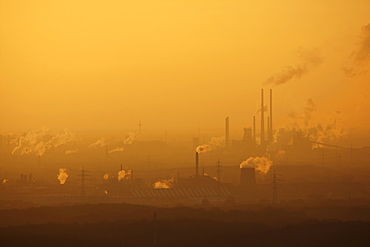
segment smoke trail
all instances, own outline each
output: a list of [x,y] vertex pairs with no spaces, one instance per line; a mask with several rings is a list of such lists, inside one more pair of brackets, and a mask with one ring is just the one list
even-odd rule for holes
[[59,179],[60,184],[65,184],[67,177],[68,179],[68,174],[66,172],[66,168],[60,168],[59,170],[59,174],[57,175],[58,181]]
[[301,63],[297,65],[293,66],[288,66],[280,72],[272,76],[266,80],[265,84],[276,85],[281,85],[287,83],[288,81],[300,79],[303,75],[307,73],[312,69],[319,66],[323,60],[321,55],[319,49],[316,48],[311,50],[305,50],[301,48],[298,51],[298,57],[301,61]]
[[77,149],[73,149],[75,150],[68,150],[65,152],[67,155],[72,154],[77,152]]
[[47,133],[48,129],[44,127],[38,130],[33,131],[25,135],[20,137],[18,141],[18,145],[13,149],[12,153],[13,155],[17,154],[21,155],[28,154],[33,154],[38,156],[42,156],[48,149],[55,148],[59,146],[75,140],[75,136],[70,132],[66,129],[61,132],[55,132],[51,135]]
[[208,152],[217,148],[223,147],[225,144],[225,136],[221,136],[223,137],[212,137],[210,141],[206,144],[201,145],[196,148],[196,152],[201,153],[203,153]]
[[120,152],[124,151],[124,148],[123,147],[121,148],[116,148],[109,151],[107,152],[110,153],[116,152]]
[[206,144],[202,144],[204,145],[201,145],[196,148],[196,152],[200,153],[204,153],[212,150],[210,146]]
[[278,144],[285,145],[291,145],[294,137],[298,134],[310,141],[318,142],[329,143],[333,142],[346,135],[348,131],[343,128],[340,117],[340,111],[336,111],[334,117],[325,124],[319,123],[313,124],[311,123],[313,115],[316,110],[316,106],[312,99],[308,99],[302,113],[300,114],[295,113],[290,115],[292,120],[289,124],[284,127],[278,128],[274,135],[275,140]]
[[260,173],[265,174],[269,171],[271,166],[272,166],[272,161],[265,157],[251,157],[244,161],[240,164],[240,168],[254,168],[260,172]]
[[370,60],[370,23],[365,26],[362,27],[361,41],[359,42],[358,47],[350,56],[350,60],[351,65],[342,67],[342,69],[346,76],[352,77],[357,75],[366,74],[367,72],[366,66],[367,66]]
[[127,145],[127,144],[131,144],[135,141],[136,137],[136,133],[134,132],[130,132],[128,136],[123,142],[123,143]]
[[98,140],[94,143],[91,144],[87,147],[104,147],[108,144],[107,143],[104,137],[102,137],[102,138]]
[[69,129],[64,129],[63,131],[59,132],[60,131],[55,131],[53,136],[46,144],[49,148],[49,146],[53,147],[57,147],[64,144],[68,143],[75,140],[75,135],[68,130]]
[[[261,112],[261,106],[259,106],[256,111],[255,114],[257,114]],[[267,112],[268,110],[268,108],[266,104],[263,109],[264,112]]]
[[158,181],[153,184],[153,187],[156,189],[164,189],[162,188],[166,189],[171,188],[174,186],[174,180],[172,177],[171,179],[163,180]]

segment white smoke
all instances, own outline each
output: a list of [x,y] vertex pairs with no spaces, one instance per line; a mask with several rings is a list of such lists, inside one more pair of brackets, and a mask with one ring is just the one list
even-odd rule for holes
[[269,171],[271,166],[272,166],[272,161],[265,157],[251,157],[244,161],[240,164],[240,168],[254,168],[258,171],[263,174],[265,174]]
[[33,131],[19,138],[18,145],[13,149],[12,154],[17,154],[21,155],[28,154],[33,154],[38,156],[42,156],[48,149],[55,148],[59,146],[75,140],[75,135],[66,129],[60,132],[55,131],[53,134],[48,134],[48,129],[44,127],[38,130]]
[[153,184],[153,187],[156,189],[165,189],[172,188],[174,185],[174,179],[172,178],[170,179],[166,179],[158,181]]
[[107,143],[104,137],[100,138],[102,139],[99,139],[95,142],[89,145],[88,147],[104,147],[108,144]]
[[130,170],[126,172],[125,170],[122,170],[118,171],[117,175],[118,175],[117,177],[118,181],[122,181],[124,179],[128,179],[131,175],[131,170]]
[[312,120],[316,107],[312,99],[308,99],[304,108],[301,114],[293,113],[295,114],[290,114],[291,122],[284,127],[278,128],[275,134],[275,140],[278,144],[285,145],[291,145],[294,137],[298,134],[302,137],[308,140],[313,142],[332,143],[336,141],[347,134],[347,130],[344,129],[340,118],[340,111],[337,111],[332,119],[328,120],[326,124],[318,123],[313,124]]
[[130,144],[131,144],[135,141],[136,137],[136,133],[134,132],[130,132],[128,136],[127,137],[123,142],[125,145]]
[[60,184],[65,184],[67,177],[68,179],[68,174],[66,172],[66,168],[60,168],[59,170],[59,174],[57,175],[58,181],[59,179]]
[[208,152],[217,148],[223,147],[225,144],[225,137],[223,136],[219,137],[212,137],[210,141],[206,144],[201,145],[196,148],[196,152],[201,153],[203,153]]
[[[260,113],[261,111],[261,106],[257,107],[257,109],[255,113],[256,114]],[[264,105],[263,111],[266,112],[268,111],[268,109],[267,105]]]
[[75,153],[79,150],[75,149],[72,149],[74,150],[68,150],[65,152],[67,155]]
[[116,148],[108,151],[108,153],[119,152],[123,152],[124,150],[124,148],[122,147],[120,148]]
[[300,79],[303,75],[307,73],[312,69],[319,66],[322,63],[323,59],[320,53],[320,50],[316,48],[311,50],[305,50],[302,48],[297,51],[298,58],[301,60],[301,63],[297,65],[293,66],[289,66],[280,72],[272,76],[266,80],[266,84],[281,85],[287,83],[288,81]]

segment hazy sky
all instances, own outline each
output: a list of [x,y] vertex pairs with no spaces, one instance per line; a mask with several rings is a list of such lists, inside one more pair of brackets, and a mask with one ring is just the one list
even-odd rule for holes
[[[225,117],[230,115],[230,124],[233,130],[252,125],[252,117],[258,107],[261,87],[274,90],[274,108],[275,126],[284,125],[290,120],[286,117],[294,111],[299,115],[310,97],[316,105],[316,113],[312,121],[326,122],[335,117],[340,118],[346,128],[368,128],[370,124],[369,110],[370,75],[362,72],[369,68],[370,63],[363,62],[359,68],[354,56],[349,56],[359,50],[366,54],[364,60],[369,59],[370,45],[363,41],[364,27],[370,23],[370,1],[312,1],[253,1],[241,0],[151,1],[103,1],[1,0],[0,7],[0,131],[27,131],[46,126],[54,129],[69,128],[75,130],[105,130],[136,129],[140,118],[144,129],[163,131],[191,129],[222,129]],[[305,69],[303,75],[278,86],[264,84],[267,79],[285,70],[286,66],[297,66]],[[321,60],[314,65],[298,55],[303,51],[315,51]],[[345,76],[342,66],[354,67],[358,74],[351,77]]]

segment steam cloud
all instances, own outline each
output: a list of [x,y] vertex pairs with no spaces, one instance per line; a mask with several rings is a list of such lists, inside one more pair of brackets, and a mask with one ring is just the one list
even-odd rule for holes
[[43,128],[29,133],[24,136],[20,137],[17,145],[12,152],[13,156],[15,154],[25,155],[23,154],[33,154],[38,156],[42,156],[48,149],[55,148],[59,146],[75,140],[75,136],[71,132],[66,129],[59,132],[55,131],[52,135],[48,134],[48,128]]
[[122,148],[116,148],[108,151],[108,153],[119,152],[125,151],[124,150],[123,146]]
[[300,134],[302,137],[315,142],[329,143],[333,142],[346,135],[347,131],[343,128],[340,119],[340,112],[338,111],[333,119],[329,120],[327,124],[318,123],[314,125],[311,124],[312,119],[313,115],[316,110],[316,106],[312,99],[308,99],[301,115],[296,113],[290,115],[293,121],[289,124],[282,128],[278,128],[275,134],[275,141],[282,145],[288,145],[292,144],[292,140],[295,135]]
[[153,187],[156,189],[165,189],[172,188],[174,185],[174,180],[172,177],[171,179],[163,180],[158,181],[153,184]]
[[77,149],[73,149],[75,150],[68,150],[65,152],[67,155],[72,154],[77,152]]
[[321,56],[319,49],[314,49],[310,50],[298,49],[298,56],[302,62],[300,64],[293,66],[289,66],[280,72],[272,76],[266,80],[266,84],[277,85],[281,85],[287,83],[288,81],[300,79],[303,75],[307,73],[312,69],[319,66],[322,63],[323,59]]
[[369,62],[370,60],[370,23],[362,27],[361,41],[360,42],[358,46],[357,50],[353,51],[351,55],[350,56],[351,61],[351,65],[347,67],[342,68],[346,76],[352,77],[356,75],[366,74],[367,73],[367,69],[365,68]]
[[118,171],[117,175],[118,175],[117,177],[118,181],[122,181],[124,179],[128,179],[131,174],[131,171],[126,172],[125,170],[121,170],[119,171]]
[[60,184],[65,184],[67,177],[68,179],[68,174],[66,172],[66,168],[60,168],[59,170],[59,174],[57,175],[58,181],[59,179]]
[[[261,112],[261,106],[259,106],[256,111],[255,114],[257,114]],[[264,105],[263,110],[265,112],[269,111],[268,110],[268,109],[267,105]]]
[[240,164],[240,168],[254,168],[258,171],[263,174],[265,174],[269,171],[271,166],[272,166],[272,161],[265,157],[251,157],[244,161]]
[[89,147],[104,147],[108,144],[107,143],[104,137],[98,140],[94,143],[90,144]]
[[196,148],[196,152],[201,153],[209,152],[210,151],[216,148],[218,148],[224,146],[225,142],[225,137],[223,136],[221,137],[212,137],[210,141],[206,144],[201,145]]
[[135,141],[136,137],[136,133],[134,132],[130,132],[128,136],[123,142],[125,144],[131,144]]

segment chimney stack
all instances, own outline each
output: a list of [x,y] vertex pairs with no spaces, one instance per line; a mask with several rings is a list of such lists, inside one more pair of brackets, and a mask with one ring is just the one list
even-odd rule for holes
[[257,117],[253,116],[253,141],[255,145],[256,143],[256,118]]
[[263,89],[261,89],[261,140],[260,144],[263,145],[264,145],[265,141],[264,124],[264,101],[263,96],[264,98]]
[[199,154],[200,153],[196,152],[196,168],[195,172],[196,178],[199,174],[199,170],[198,172],[199,168]]
[[269,139],[271,143],[273,140],[273,134],[272,119],[272,89],[270,89],[270,111],[269,126],[269,135],[270,133]]
[[229,145],[229,117],[226,117],[225,120],[225,141],[226,149]]

